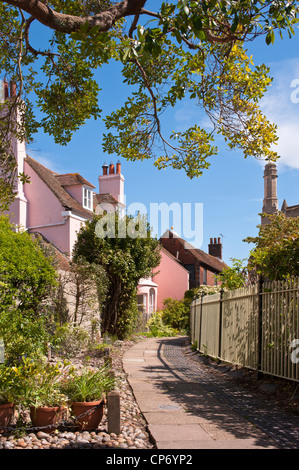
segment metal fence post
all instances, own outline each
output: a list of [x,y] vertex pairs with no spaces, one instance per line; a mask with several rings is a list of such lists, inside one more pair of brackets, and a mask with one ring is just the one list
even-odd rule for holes
[[223,288],[221,288],[220,292],[220,296],[219,315],[219,330],[218,349],[218,358],[221,359],[221,355],[222,337],[222,321],[223,297],[223,292],[224,292]]
[[198,342],[198,349],[200,352],[201,348],[201,338],[202,322],[202,314],[203,304],[203,300],[204,294],[201,294],[201,298],[200,311],[199,328],[199,333],[198,337],[199,341]]
[[0,363],[4,363],[5,361],[5,348],[4,341],[1,337],[0,340]]
[[261,379],[263,375],[261,372],[262,354],[262,346],[263,324],[263,280],[262,276],[259,277],[258,288],[258,334],[257,349],[258,347],[257,354],[257,379]]

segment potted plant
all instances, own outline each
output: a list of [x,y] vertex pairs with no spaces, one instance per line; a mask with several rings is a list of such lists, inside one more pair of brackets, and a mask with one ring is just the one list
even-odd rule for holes
[[46,363],[41,361],[34,361],[29,358],[23,358],[22,364],[18,367],[13,368],[18,378],[18,384],[15,391],[19,404],[25,408],[29,408],[31,421],[34,427],[42,428],[43,432],[51,432],[56,429],[64,414],[67,398],[60,388],[60,382],[68,371],[63,367],[61,363],[55,364]]
[[4,364],[0,366],[0,432],[10,425],[12,419],[14,415],[14,405],[15,407],[14,398],[14,394],[13,381],[14,375],[12,369]]
[[86,430],[90,431],[96,429],[102,420],[106,393],[114,389],[116,380],[115,377],[110,374],[107,365],[98,370],[94,370],[86,368],[80,371],[73,371],[73,372],[63,386],[63,391],[68,397],[71,405],[71,409],[75,419],[76,423],[80,430]]

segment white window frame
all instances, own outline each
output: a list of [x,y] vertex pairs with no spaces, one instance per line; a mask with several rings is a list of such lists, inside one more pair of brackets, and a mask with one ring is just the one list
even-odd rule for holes
[[155,289],[151,288],[149,292],[149,313],[152,314],[154,312],[155,308],[155,302],[156,296]]
[[84,208],[89,210],[92,211],[92,201],[93,193],[91,189],[87,187],[83,186],[83,194],[82,196],[83,204],[82,204]]

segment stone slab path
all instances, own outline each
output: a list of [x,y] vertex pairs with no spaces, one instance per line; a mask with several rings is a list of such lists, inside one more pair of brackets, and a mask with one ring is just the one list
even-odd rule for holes
[[123,355],[123,366],[139,407],[147,423],[149,431],[158,449],[299,449],[299,421],[297,416],[285,412],[250,392],[246,393],[235,384],[228,380],[210,373],[199,363],[191,360],[183,353],[187,338],[181,337],[173,338],[152,338],[136,344]]

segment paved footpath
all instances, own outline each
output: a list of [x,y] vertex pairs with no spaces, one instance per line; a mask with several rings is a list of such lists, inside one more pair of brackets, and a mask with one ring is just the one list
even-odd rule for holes
[[186,338],[181,337],[173,338],[153,338],[137,343],[123,355],[123,366],[139,407],[148,424],[148,429],[158,449],[299,449],[299,418],[285,412],[252,392],[245,392],[234,383],[222,376],[216,375],[185,355]]

